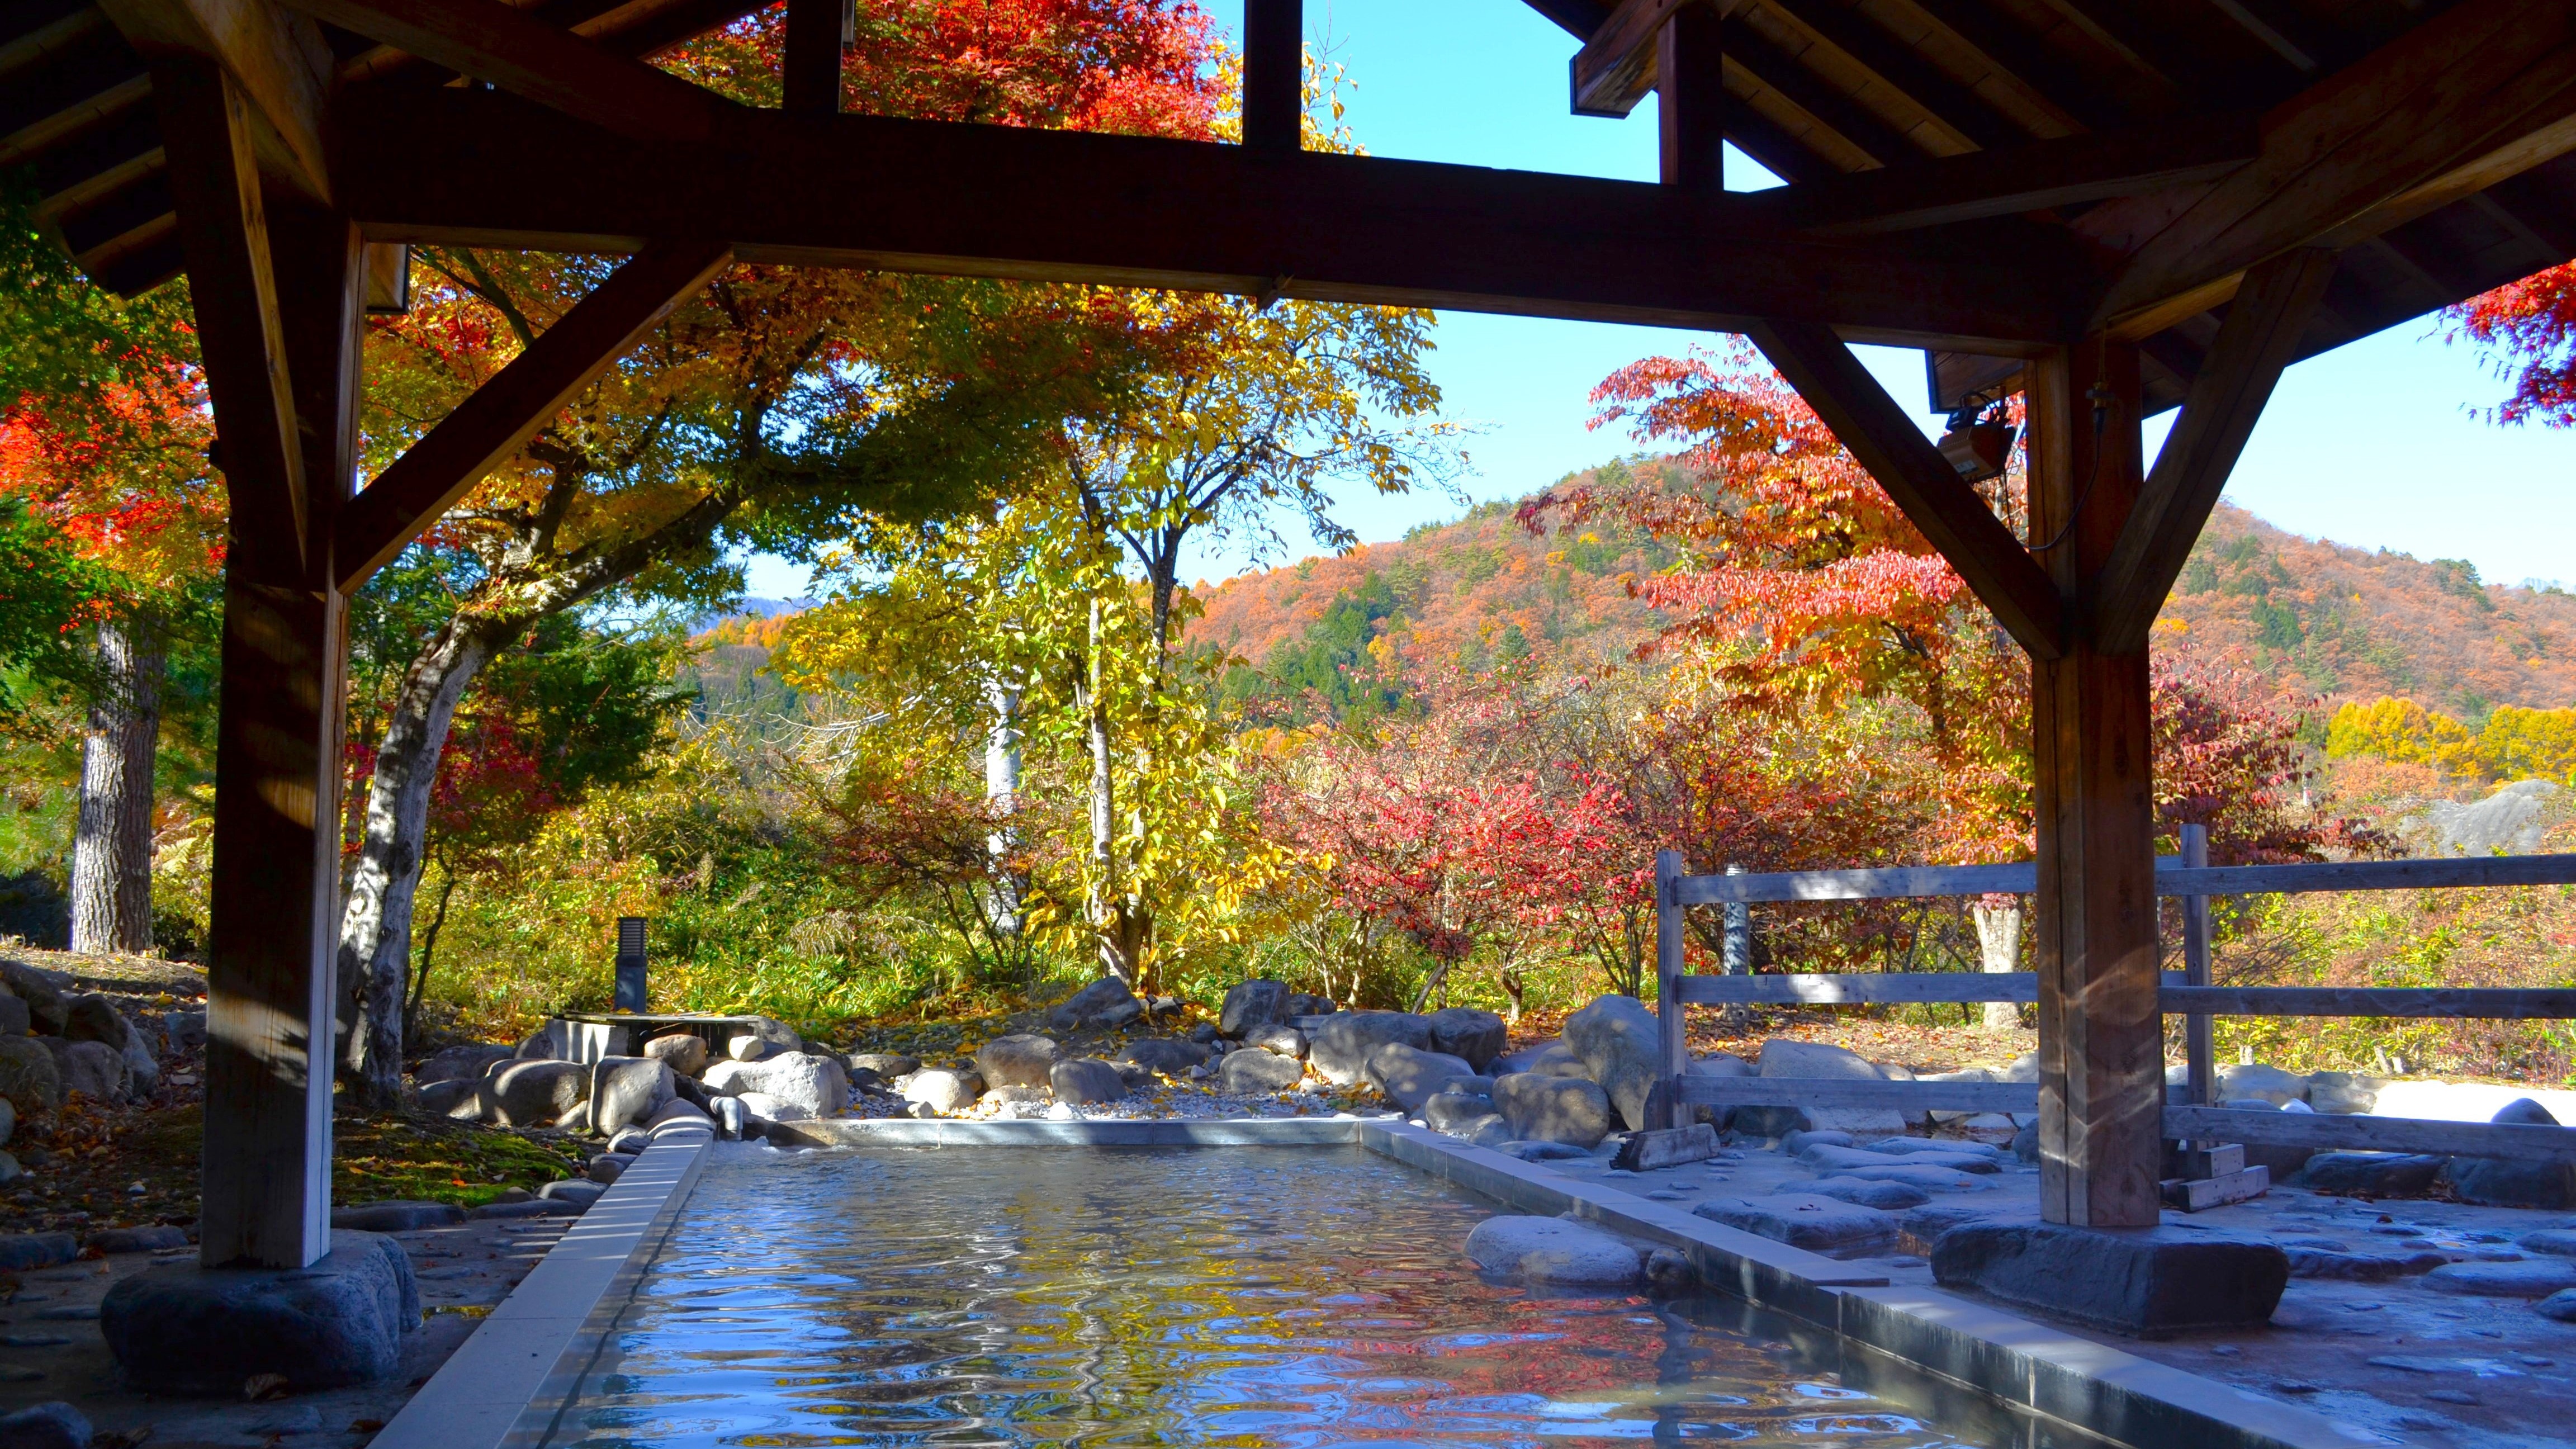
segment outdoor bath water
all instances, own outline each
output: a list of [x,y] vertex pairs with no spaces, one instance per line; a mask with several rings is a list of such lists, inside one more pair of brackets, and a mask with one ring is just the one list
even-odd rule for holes
[[892,1149],[786,1154],[744,1145],[720,1151],[547,1443],[660,1449],[827,1445],[1561,1446],[1668,1441],[1922,1449],[2033,1444],[2033,1426],[1976,1401],[1937,1422],[1843,1384],[1731,1299],[1543,1291],[1479,1276],[1460,1247],[1492,1207],[1358,1147],[1243,1149]]

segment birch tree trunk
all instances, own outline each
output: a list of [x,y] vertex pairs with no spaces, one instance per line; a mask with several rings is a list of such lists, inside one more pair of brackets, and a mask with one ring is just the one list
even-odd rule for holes
[[423,863],[430,793],[454,712],[466,687],[494,653],[489,622],[461,618],[450,621],[407,670],[388,713],[369,788],[361,842],[348,882],[338,958],[342,1077],[367,1106],[390,1106],[400,1102],[405,996],[414,905]]
[[[1979,944],[1982,971],[1989,973],[2010,973],[2019,969],[2024,914],[2017,898],[2001,906],[1990,906],[1981,902],[1972,905],[1971,913]],[[2007,1002],[1985,1002],[1983,1024],[1987,1030],[2018,1030],[2022,1024],[2018,1004]]]
[[78,952],[144,952],[152,946],[151,877],[155,767],[160,719],[159,696],[166,655],[162,641],[149,624],[102,623],[97,630],[96,654],[105,690],[91,709],[85,738],[71,872],[71,950]]
[[985,749],[986,803],[996,824],[987,839],[988,869],[992,884],[991,928],[997,937],[1016,937],[1020,931],[1025,887],[1015,865],[1020,850],[1019,833],[1014,821],[1021,785],[1022,737],[1018,719],[1022,691],[1006,681],[996,679],[987,684],[992,723]]

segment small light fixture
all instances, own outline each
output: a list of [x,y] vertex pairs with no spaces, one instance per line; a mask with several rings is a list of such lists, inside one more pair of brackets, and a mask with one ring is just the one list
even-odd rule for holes
[[1936,446],[1966,482],[1975,483],[2003,476],[2016,435],[2003,399],[1971,399],[1951,415],[1947,430]]

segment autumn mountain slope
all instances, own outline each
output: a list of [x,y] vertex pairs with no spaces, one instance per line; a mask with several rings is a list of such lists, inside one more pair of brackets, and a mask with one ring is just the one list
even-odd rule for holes
[[[1669,562],[1653,544],[1595,533],[1540,539],[1519,527],[1510,504],[1485,504],[1453,524],[1416,528],[1403,539],[1228,580],[1202,592],[1206,613],[1187,630],[1192,647],[1221,649],[1244,663],[1228,675],[1227,693],[1237,698],[1319,691],[1346,711],[1369,713],[1389,702],[1397,662],[1476,673],[1506,660],[1537,654],[1582,667],[1622,659],[1657,628],[1657,614],[1628,596],[1625,581]],[[2330,703],[2403,694],[2474,723],[2498,705],[2556,709],[2576,704],[2576,595],[2481,583],[2471,565],[2305,539],[2222,504],[2193,555],[2165,611],[2158,642],[2185,641],[2206,660],[2238,662]]]

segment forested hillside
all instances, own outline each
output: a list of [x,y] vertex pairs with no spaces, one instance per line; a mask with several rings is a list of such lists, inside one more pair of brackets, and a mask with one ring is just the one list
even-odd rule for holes
[[[1481,671],[1495,662],[1545,652],[1576,666],[1622,659],[1657,628],[1655,612],[1628,596],[1624,581],[1662,567],[1668,556],[1646,541],[1587,532],[1573,540],[1534,537],[1517,523],[1508,504],[1486,504],[1452,525],[1418,527],[1403,539],[1225,581],[1212,590],[1188,640],[1247,660],[1228,680],[1232,697],[1313,689],[1347,705],[1381,681],[1383,652],[1393,649],[1415,664]],[[2187,637],[2206,659],[2241,663],[2331,703],[2405,694],[2474,722],[2499,705],[2547,709],[2576,705],[2576,595],[2481,582],[2472,565],[2309,540],[2274,527],[2237,506],[2220,506],[2166,608],[2163,638]]]
[[2549,710],[2576,705],[2576,598],[2558,590],[2484,584],[2471,564],[2313,541],[2275,528],[2242,509],[2222,504],[2193,554],[2164,613],[2164,628],[2194,640],[2201,653],[2238,658],[2292,686],[2339,702],[2406,695],[2475,723],[2499,705]]

